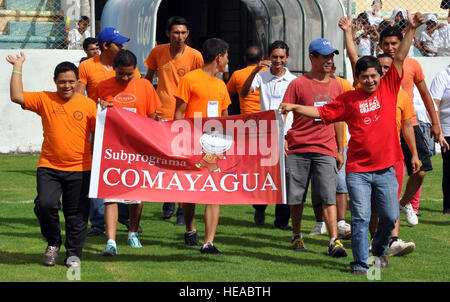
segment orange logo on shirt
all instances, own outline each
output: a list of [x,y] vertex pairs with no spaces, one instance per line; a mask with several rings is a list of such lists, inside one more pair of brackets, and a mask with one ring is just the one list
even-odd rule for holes
[[186,70],[184,68],[180,68],[177,70],[177,74],[181,77],[182,77],[186,74]]
[[114,100],[119,103],[123,103],[123,104],[136,102],[136,96],[130,93],[120,93],[114,97]]
[[73,114],[73,116],[76,120],[80,121],[82,120],[84,115],[83,114],[82,112],[77,110],[77,112],[76,110]]

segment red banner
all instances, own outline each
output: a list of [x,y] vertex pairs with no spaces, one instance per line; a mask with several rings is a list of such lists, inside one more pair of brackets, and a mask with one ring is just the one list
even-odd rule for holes
[[267,111],[250,115],[241,115],[217,118],[198,118],[159,122],[136,114],[120,108],[113,107],[104,110],[98,109],[91,180],[89,197],[94,198],[102,198],[164,202],[201,203],[206,204],[266,204],[285,203],[284,155],[283,146],[283,122],[277,111]]

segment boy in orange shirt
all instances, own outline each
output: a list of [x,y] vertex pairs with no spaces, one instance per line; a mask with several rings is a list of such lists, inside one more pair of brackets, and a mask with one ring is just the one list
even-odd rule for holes
[[22,52],[15,57],[10,55],[5,59],[13,65],[10,88],[11,101],[20,105],[23,109],[32,111],[41,116],[44,139],[40,158],[37,170],[37,194],[34,211],[39,220],[41,231],[48,243],[42,263],[47,266],[53,266],[57,263],[58,254],[62,241],[59,218],[59,201],[62,195],[62,208],[66,223],[66,256],[65,265],[72,268],[81,268],[80,260],[87,229],[90,199],[88,197],[91,163],[92,159],[90,135],[94,133],[96,116],[96,104],[84,96],[75,92],[75,87],[78,80],[78,68],[71,62],[62,62],[55,67],[54,80],[57,92],[24,92],[22,81],[22,66],[25,60],[25,56]]
[[[158,118],[163,121],[173,120],[174,116],[176,101],[174,95],[178,84],[180,80],[184,75],[193,70],[203,66],[203,60],[200,52],[186,45],[186,40],[189,35],[188,21],[185,18],[174,16],[168,19],[166,27],[166,35],[170,38],[170,43],[155,46],[152,50],[144,63],[149,68],[145,78],[151,83],[156,72],[158,72],[158,81],[157,92],[161,101],[162,105],[157,112]],[[169,219],[174,214],[175,208],[175,203],[163,203],[162,219]],[[179,207],[176,214],[176,225],[184,225],[182,208]]]
[[[175,119],[194,118],[195,114],[200,112],[202,117],[216,117],[229,115],[227,109],[231,102],[225,83],[214,76],[218,73],[224,72],[225,67],[228,63],[228,52],[229,46],[224,40],[213,38],[206,41],[203,45],[202,50],[202,54],[205,65],[201,68],[193,71],[185,75],[181,80],[176,90],[175,95],[177,101],[175,113]],[[220,205],[216,204],[207,204],[205,207],[205,243],[200,250],[201,253],[217,254],[221,252],[213,245],[213,242],[219,219],[220,209]],[[185,243],[190,246],[199,246],[197,233],[194,227],[195,204],[189,203],[183,203],[183,209],[184,219],[186,223]]]
[[[129,41],[130,39],[121,35],[115,28],[110,27],[106,27],[98,34],[97,39],[101,54],[93,57],[82,62],[79,66],[79,81],[76,88],[81,95],[87,92],[87,96],[93,100],[97,101],[95,94],[97,85],[104,80],[115,77],[115,71],[113,67],[114,57],[120,50],[124,48],[123,44]],[[91,224],[91,228],[87,236],[95,236],[104,234],[105,230],[104,213],[104,205],[102,199],[93,198],[91,201],[91,210],[89,219]],[[119,206],[119,221],[129,229],[128,219],[129,221],[128,210],[128,206]],[[134,76],[140,79],[141,75],[136,67]]]
[[[120,50],[114,58],[114,63],[115,77],[102,82],[97,86],[96,99],[98,99],[102,108],[117,106],[143,116],[150,117],[156,120],[156,111],[160,106],[160,100],[153,87],[149,82],[144,79],[136,79],[134,75],[136,68],[137,60],[135,55],[130,50]],[[106,233],[108,240],[105,248],[102,252],[103,256],[112,256],[117,255],[116,236],[116,226],[118,219],[118,203],[129,204],[130,222],[128,241],[131,247],[138,248],[142,247],[137,233],[143,205],[141,201],[136,201],[104,199],[105,210]]]

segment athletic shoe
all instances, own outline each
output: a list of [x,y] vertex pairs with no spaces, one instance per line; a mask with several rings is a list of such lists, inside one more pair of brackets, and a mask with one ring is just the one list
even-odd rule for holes
[[114,246],[110,244],[108,244],[104,247],[106,248],[100,253],[104,256],[113,256],[118,255],[117,248]]
[[409,204],[405,206],[399,205],[400,209],[405,213],[405,217],[407,222],[410,226],[414,226],[418,224],[418,220],[417,216],[414,212],[411,204]]
[[191,246],[198,246],[200,245],[198,240],[198,236],[196,231],[192,232],[185,232],[184,238],[185,240],[186,245]]
[[338,228],[338,237],[342,239],[347,239],[351,238],[351,228],[350,224],[346,223],[341,225],[338,225],[337,230]]
[[296,235],[291,241],[291,248],[295,251],[307,251],[307,249],[304,244],[303,239],[299,236],[301,235]]
[[175,203],[165,203],[163,204],[162,213],[162,217],[163,219],[167,219],[171,218],[174,214],[175,210]]
[[387,254],[391,256],[401,256],[406,255],[413,252],[415,249],[415,243],[413,242],[405,242],[400,239],[396,239],[398,240],[393,241],[389,247],[388,246]]
[[178,208],[177,212],[176,213],[176,220],[175,225],[181,226],[185,226],[185,222],[182,208]]
[[335,239],[332,244],[329,245],[328,252],[331,257],[339,258],[340,257],[346,257],[347,255],[346,251],[342,243],[339,239]]
[[221,252],[211,243],[206,243],[200,250],[200,252],[204,254],[221,254]]
[[389,265],[388,259],[386,255],[384,255],[380,257],[376,256],[373,256],[374,260],[374,264],[373,264],[375,268],[387,268]]
[[128,239],[128,241],[129,245],[133,248],[142,248],[142,246],[140,242],[139,238],[136,234],[132,234]]
[[326,233],[327,230],[326,225],[324,222],[316,222],[316,224],[315,226],[309,234],[310,235],[312,236],[319,235]]
[[53,266],[56,264],[58,257],[58,255],[60,248],[59,246],[47,246],[47,247],[43,256],[43,264],[47,266]]
[[105,231],[97,228],[91,228],[89,232],[87,234],[88,237],[93,237],[101,235],[105,235]]
[[265,223],[265,211],[263,210],[255,210],[254,217],[254,221],[257,226],[263,226]]
[[[70,257],[64,261],[66,266],[66,267],[75,269],[80,268],[81,268],[81,263],[79,258],[77,257]],[[69,260],[70,258],[70,262]]]

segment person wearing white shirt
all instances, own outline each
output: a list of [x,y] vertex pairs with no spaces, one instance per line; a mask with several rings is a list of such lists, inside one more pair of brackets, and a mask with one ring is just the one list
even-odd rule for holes
[[443,160],[443,173],[442,178],[443,200],[443,214],[450,215],[450,153],[449,149],[450,139],[450,66],[447,66],[447,68],[438,73],[433,80],[430,90],[431,95],[437,105],[438,105],[439,111],[438,110],[442,130],[440,139],[439,139],[441,146],[441,153]]
[[66,37],[65,42],[69,50],[82,50],[83,48],[83,42],[86,38],[91,37],[90,33],[86,30],[89,26],[89,18],[86,16],[81,16],[80,20],[78,22],[78,27],[71,30],[69,30],[66,26]]
[[[297,78],[285,66],[289,59],[289,47],[284,41],[275,41],[269,47],[269,60],[262,60],[248,77],[241,90],[241,97],[244,98],[257,89],[260,91],[260,97],[261,111],[272,110],[277,110],[283,98],[287,88],[291,81]],[[274,223],[275,227],[285,230],[289,230],[293,229],[288,224],[290,216],[290,210],[288,205],[282,204],[277,204],[275,211],[275,219]],[[254,205],[255,211],[254,221],[258,225],[263,225],[265,221],[265,210],[268,205]],[[284,134],[291,128],[293,118],[291,113],[286,119],[285,129]],[[266,71],[260,72],[263,67],[269,68]]]

